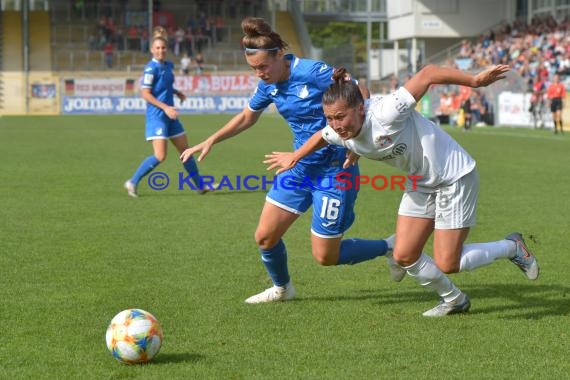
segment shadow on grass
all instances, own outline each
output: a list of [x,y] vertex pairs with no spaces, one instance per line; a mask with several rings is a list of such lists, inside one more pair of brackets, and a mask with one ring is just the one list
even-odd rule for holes
[[204,355],[193,353],[160,353],[148,364],[153,365],[169,364],[176,363],[183,363],[181,362],[195,363],[205,359]]
[[[507,319],[539,319],[547,317],[566,316],[570,316],[570,300],[567,295],[570,295],[570,287],[558,285],[520,284],[488,284],[480,286],[465,286],[461,288],[470,296],[472,303],[472,307],[470,313],[476,314],[485,313],[498,313],[503,314],[502,318]],[[500,302],[495,302],[491,305],[477,307],[477,299],[490,299],[495,298]],[[509,303],[502,303],[506,299]],[[493,303],[488,301],[487,304]]]
[[[504,319],[539,319],[547,317],[570,316],[570,287],[558,285],[545,285],[528,283],[516,284],[497,284],[491,284],[470,286],[465,284],[459,288],[470,296],[472,306],[468,314],[495,314]],[[388,290],[384,289],[373,289],[361,290],[358,294],[347,296],[313,297],[300,298],[293,301],[342,301],[375,300],[381,305],[390,305],[412,303],[421,303],[428,302],[433,299],[437,303],[437,297],[434,293],[418,288],[418,290]]]

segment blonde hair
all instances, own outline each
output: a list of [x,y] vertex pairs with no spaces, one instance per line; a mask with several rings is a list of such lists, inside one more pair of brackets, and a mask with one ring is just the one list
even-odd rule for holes
[[162,40],[167,43],[168,41],[168,35],[166,29],[162,26],[158,26],[154,28],[152,34],[152,42],[153,42],[158,39]]

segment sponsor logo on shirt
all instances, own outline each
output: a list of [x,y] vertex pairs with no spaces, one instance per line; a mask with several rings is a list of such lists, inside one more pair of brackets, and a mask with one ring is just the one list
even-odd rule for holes
[[403,143],[398,144],[392,148],[392,153],[386,156],[379,158],[379,161],[381,161],[393,159],[400,155],[404,154],[405,153],[407,149],[407,145]]

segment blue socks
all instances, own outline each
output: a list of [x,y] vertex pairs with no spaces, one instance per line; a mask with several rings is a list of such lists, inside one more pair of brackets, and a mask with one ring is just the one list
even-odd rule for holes
[[131,180],[136,186],[140,181],[140,180],[155,168],[160,162],[153,154],[143,160],[139,167],[131,179]]
[[191,179],[195,185],[197,189],[201,189],[202,185],[199,176],[199,171],[196,162],[193,157],[191,157],[183,164],[185,169],[191,177]]
[[261,249],[259,250],[261,254],[261,259],[266,268],[267,271],[275,286],[285,286],[290,280],[288,269],[286,248],[283,240],[279,240],[279,242],[273,247],[267,250]]
[[341,241],[339,259],[336,265],[346,264],[350,265],[373,259],[379,256],[385,255],[388,249],[388,245],[385,240],[370,240],[355,238],[351,238],[349,239],[345,239]]

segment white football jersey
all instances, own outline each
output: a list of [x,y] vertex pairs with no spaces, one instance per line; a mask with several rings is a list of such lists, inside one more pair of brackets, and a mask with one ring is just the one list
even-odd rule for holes
[[[361,156],[374,160],[383,161],[390,165],[404,170],[408,175],[421,176],[416,182],[417,191],[432,192],[434,188],[451,184],[474,169],[476,164],[473,158],[449,135],[414,109],[416,103],[414,98],[404,87],[400,87],[396,92],[385,96],[372,96],[365,106],[366,111],[364,123],[358,136],[348,140],[343,140],[329,125],[322,130],[322,137],[331,144],[344,146]],[[412,181],[408,180],[407,189],[412,190]]]

